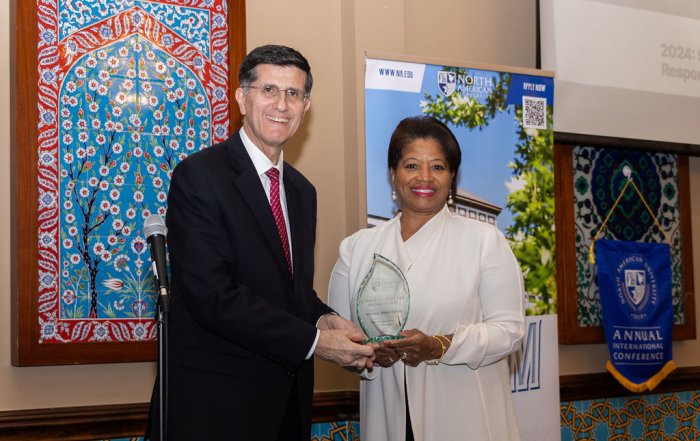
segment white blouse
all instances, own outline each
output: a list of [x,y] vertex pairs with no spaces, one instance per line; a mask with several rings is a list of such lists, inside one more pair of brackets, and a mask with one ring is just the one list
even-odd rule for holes
[[371,441],[405,441],[405,397],[407,393],[415,438],[422,441],[438,441],[466,439],[504,441],[520,439],[512,400],[507,355],[519,349],[524,332],[525,296],[522,277],[518,264],[503,234],[494,226],[452,214],[446,207],[404,243],[401,236],[399,216],[376,228],[361,230],[344,240],[340,246],[340,256],[332,273],[329,290],[329,304],[341,315],[357,323],[355,300],[358,287],[371,266],[374,254],[378,253],[396,263],[406,277],[410,291],[410,310],[405,329],[417,329],[427,334],[453,334],[452,343],[437,367],[423,363],[414,368],[399,362],[388,368],[377,367],[362,374],[360,411],[361,437]]

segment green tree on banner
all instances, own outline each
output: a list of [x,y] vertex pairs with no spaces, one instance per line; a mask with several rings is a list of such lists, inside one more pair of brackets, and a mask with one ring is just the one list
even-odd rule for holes
[[527,129],[522,128],[522,106],[516,106],[515,114],[518,122],[518,139],[513,162],[509,166],[513,171],[514,177],[522,183],[522,188],[511,192],[508,196],[506,205],[513,213],[513,223],[507,230],[513,251],[521,266],[525,279],[525,285],[531,305],[528,309],[529,315],[556,314],[556,283],[554,209],[554,193],[552,109],[549,105],[547,109],[547,130]]
[[[518,141],[513,160],[508,166],[512,169],[514,181],[521,184],[507,196],[506,206],[513,212],[513,224],[507,227],[506,234],[523,272],[530,305],[527,311],[527,315],[556,314],[555,245],[554,218],[554,194],[552,106],[547,107],[547,130],[527,129],[523,128],[522,105],[515,105]],[[492,90],[482,104],[472,97],[464,97],[455,92],[448,97],[440,95],[434,97],[427,93],[421,105],[425,114],[432,116],[452,126],[483,130],[496,115],[504,111],[510,113],[506,101],[511,78],[510,73],[499,73]],[[443,70],[455,72],[459,75],[467,75],[467,70],[446,66]]]

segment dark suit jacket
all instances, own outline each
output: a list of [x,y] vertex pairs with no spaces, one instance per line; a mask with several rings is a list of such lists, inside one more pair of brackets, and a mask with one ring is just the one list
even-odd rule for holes
[[171,296],[169,319],[168,440],[275,440],[295,381],[298,386],[298,407],[303,440],[310,439],[310,419],[313,388],[313,359],[304,360],[316,336],[315,324],[319,317],[331,311],[317,296],[312,287],[316,220],[316,192],[310,181],[286,163],[283,174],[290,227],[294,269],[293,279],[289,274],[272,211],[254,166],[236,132],[226,141],[190,156],[177,166],[172,177],[168,199],[167,235],[171,274]]

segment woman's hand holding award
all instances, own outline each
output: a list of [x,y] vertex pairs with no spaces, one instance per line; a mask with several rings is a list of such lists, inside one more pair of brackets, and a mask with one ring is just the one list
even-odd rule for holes
[[397,265],[388,259],[378,254],[374,254],[372,265],[359,287],[356,298],[356,311],[360,326],[368,337],[362,343],[376,343],[384,341],[403,338],[400,334],[404,327],[409,313],[410,294],[408,284],[404,275]]

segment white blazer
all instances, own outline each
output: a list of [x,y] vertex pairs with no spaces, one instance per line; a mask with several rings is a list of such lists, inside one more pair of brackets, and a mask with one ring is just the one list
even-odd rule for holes
[[388,368],[377,367],[362,374],[360,411],[361,437],[370,441],[405,441],[405,397],[407,393],[415,438],[419,441],[454,441],[466,439],[504,441],[520,439],[512,399],[507,355],[519,349],[524,332],[525,297],[522,274],[504,235],[494,226],[452,214],[446,207],[404,243],[401,236],[399,216],[376,228],[360,230],[341,242],[339,258],[332,273],[329,290],[329,304],[340,314],[358,324],[355,308],[357,289],[371,266],[374,254],[378,253],[396,263],[406,276],[410,292],[410,310],[405,329],[418,329],[427,334],[454,334],[451,345],[437,367],[423,363],[414,368],[399,362]]

